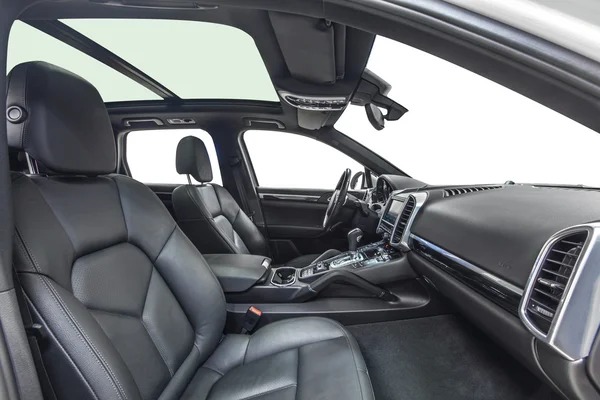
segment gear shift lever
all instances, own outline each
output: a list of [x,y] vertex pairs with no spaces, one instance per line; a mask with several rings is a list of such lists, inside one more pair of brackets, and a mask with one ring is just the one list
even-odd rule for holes
[[362,230],[359,228],[355,228],[350,231],[347,236],[348,240],[349,250],[352,251],[356,251],[359,242],[361,241],[363,234]]

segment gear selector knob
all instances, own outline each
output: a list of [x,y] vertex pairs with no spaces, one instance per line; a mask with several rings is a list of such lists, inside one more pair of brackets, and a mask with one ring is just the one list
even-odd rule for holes
[[349,250],[352,251],[356,251],[359,242],[361,241],[363,234],[362,230],[359,228],[355,228],[350,231],[347,236],[348,240]]

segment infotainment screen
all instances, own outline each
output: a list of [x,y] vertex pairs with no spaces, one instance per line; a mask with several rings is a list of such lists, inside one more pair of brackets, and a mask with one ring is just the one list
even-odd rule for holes
[[392,225],[394,225],[398,216],[402,209],[404,201],[406,200],[403,199],[392,199],[391,203],[389,208],[383,217],[383,221],[384,221]]

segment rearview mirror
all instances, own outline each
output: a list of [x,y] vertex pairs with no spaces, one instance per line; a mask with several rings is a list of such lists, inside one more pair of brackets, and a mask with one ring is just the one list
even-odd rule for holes
[[380,108],[372,103],[368,103],[370,104],[365,105],[366,114],[369,121],[373,127],[377,130],[382,130],[385,126],[385,121],[384,116]]
[[[399,120],[408,110],[387,96],[391,89],[391,85],[380,77],[369,70],[365,69],[362,75],[357,89],[351,101],[353,105],[365,106],[368,119],[375,129],[380,130],[384,129],[384,120],[391,121]],[[381,107],[385,110],[385,114],[381,111]]]

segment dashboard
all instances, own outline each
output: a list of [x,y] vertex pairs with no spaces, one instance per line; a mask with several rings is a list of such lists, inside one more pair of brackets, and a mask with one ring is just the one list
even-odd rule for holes
[[497,185],[449,187],[422,186],[398,189],[390,178],[384,177],[383,183],[377,182],[376,195],[387,196],[377,230],[388,238],[392,246],[406,253],[411,266],[431,287],[450,299],[463,314],[501,344],[516,358],[566,397],[576,399],[600,398],[600,339],[597,335],[600,321],[600,222],[600,191],[528,185]]

